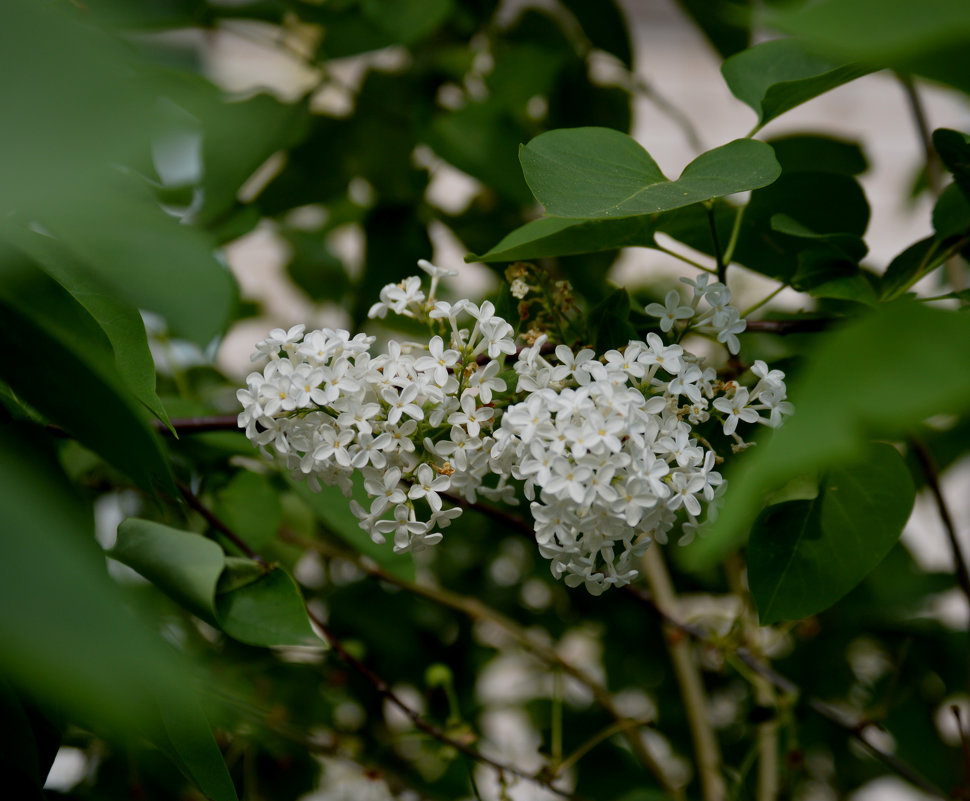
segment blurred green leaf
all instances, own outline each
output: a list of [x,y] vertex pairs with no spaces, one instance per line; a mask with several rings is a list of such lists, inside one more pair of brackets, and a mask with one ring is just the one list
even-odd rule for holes
[[[304,501],[329,531],[337,536],[359,553],[372,559],[384,570],[412,582],[415,576],[414,562],[410,554],[394,554],[390,544],[377,544],[359,526],[359,521],[350,509],[350,502],[337,487],[322,485],[320,492],[313,492],[304,481],[289,479],[289,483],[296,495]],[[354,481],[353,499],[369,509],[370,500],[363,488],[362,481]]]
[[[933,132],[932,139],[934,148],[945,166],[953,175],[955,183],[963,193],[965,200],[970,201],[970,135],[953,130],[943,129],[938,129]],[[968,27],[968,38],[970,38],[970,27]]]
[[309,624],[305,607],[296,584],[282,568],[275,566],[263,567],[251,560],[227,557],[217,544],[199,535],[172,528],[152,521],[129,518],[119,526],[117,543],[110,555],[138,572],[187,609],[241,642],[262,646],[321,644]]
[[765,186],[777,178],[781,171],[769,145],[751,140],[736,140],[699,156],[685,168],[679,180],[670,181],[665,178],[652,158],[634,139],[620,132],[604,128],[580,128],[550,131],[535,138],[520,150],[520,159],[526,179],[535,196],[551,216],[582,218],[627,217],[675,209],[715,198]]
[[160,420],[170,426],[170,421],[163,405],[156,392],[156,373],[143,321],[137,310],[108,289],[73,260],[56,241],[37,233],[8,226],[4,232],[79,303],[83,306],[99,325],[109,341],[114,354],[115,366],[131,392]]
[[14,253],[0,251],[0,333],[8,345],[8,357],[0,365],[0,375],[28,403],[128,476],[146,491],[176,493],[169,461],[143,407],[135,400],[116,368],[115,355],[103,330],[89,313],[53,280]]
[[[0,639],[5,643],[0,652],[4,675],[44,705],[121,743],[142,735],[159,744],[171,739],[159,714],[181,721],[178,746],[186,758],[208,766],[205,775],[196,774],[200,789],[215,801],[235,801],[236,796],[220,753],[194,698],[192,676],[174,650],[146,628],[128,611],[124,592],[107,577],[102,554],[93,541],[91,513],[83,507],[41,439],[6,425],[0,444]],[[71,669],[62,669],[67,658]]]
[[763,125],[787,111],[809,100],[872,71],[869,67],[856,64],[845,64],[824,56],[797,40],[789,38],[765,42],[730,57],[723,63],[721,71],[733,94],[753,109],[758,116],[759,125]]
[[970,230],[970,200],[967,195],[960,187],[958,183],[954,182],[948,185],[940,195],[935,204],[932,215],[933,227],[939,240],[945,240],[951,237],[966,235]]
[[[970,363],[963,356],[963,344],[970,335],[970,317],[958,313],[926,308],[915,303],[901,301],[878,309],[860,320],[823,338],[789,392],[797,412],[765,443],[738,461],[729,475],[731,483],[723,512],[707,537],[694,544],[684,556],[695,566],[710,564],[743,538],[766,493],[799,475],[844,464],[858,458],[871,438],[897,436],[931,415],[963,411],[970,400]],[[918,364],[922,374],[934,376],[933,381],[912,382],[912,366]]]
[[963,0],[926,0],[918,4],[903,0],[822,0],[817,2],[784,6],[767,20],[772,26],[798,37],[811,46],[823,49],[838,58],[866,61],[875,67],[888,67],[945,82],[966,91],[970,89],[970,6]]
[[915,497],[915,488],[901,455],[889,444],[875,443],[862,460],[830,470],[822,476],[819,495],[813,500],[790,501],[770,506],[761,514],[752,529],[747,551],[748,577],[762,625],[803,618],[826,609],[859,583],[885,556],[896,542],[911,512]]
[[881,285],[881,295],[884,300],[894,299],[904,292],[925,274],[926,270],[932,259],[939,251],[940,243],[937,238],[931,236],[923,239],[908,247],[893,259],[882,276]]

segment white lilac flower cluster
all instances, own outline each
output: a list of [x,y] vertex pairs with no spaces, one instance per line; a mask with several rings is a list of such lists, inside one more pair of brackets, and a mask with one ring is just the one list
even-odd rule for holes
[[[750,369],[758,382],[751,388],[721,379],[694,354],[654,333],[597,357],[593,350],[548,345],[542,333],[515,358],[516,388],[510,393],[501,375],[506,357],[516,353],[511,324],[496,315],[491,303],[435,301],[437,282],[446,272],[426,262],[418,262],[432,277],[427,296],[417,276],[385,287],[369,315],[383,318],[389,311],[422,320],[441,332],[425,344],[390,341],[384,354],[371,355],[374,338],[326,329],[305,334],[303,326],[275,331],[259,345],[253,359],[267,359],[263,372],[253,372],[237,395],[244,408],[238,420],[251,440],[289,469],[309,477],[312,486],[339,485],[349,496],[354,472],[359,470],[370,501],[369,508],[350,503],[362,526],[379,543],[392,533],[396,552],[433,545],[461,508],[444,506],[443,493],[475,503],[478,496],[514,503],[513,479],[520,482],[531,507],[539,553],[551,561],[552,572],[571,586],[584,585],[593,595],[636,578],[636,560],[653,540],[664,544],[679,520],[682,545],[694,538],[705,504],[710,518],[726,485],[715,468],[721,459],[695,428],[715,417],[736,450],[747,446],[737,429],[741,423],[778,426],[793,407],[786,399],[784,374],[757,360]],[[661,332],[694,330],[713,335],[734,354],[744,325],[725,286],[702,276],[694,282],[691,304],[684,304],[674,289],[662,304],[649,304],[647,313],[660,318]]]
[[[478,492],[497,499],[506,498],[511,489],[501,478],[497,487],[483,487],[483,480],[490,472],[491,429],[495,421],[492,394],[507,389],[499,374],[504,356],[515,352],[511,325],[495,315],[493,304],[462,301],[454,304],[426,299],[417,276],[384,288],[370,316],[383,316],[388,311],[439,321],[449,340],[434,335],[426,345],[391,340],[380,356],[370,352],[376,338],[326,328],[304,334],[304,326],[275,330],[258,345],[252,360],[267,360],[262,372],[252,372],[237,397],[244,409],[237,420],[251,440],[292,472],[308,477],[311,488],[337,485],[350,497],[356,470],[370,499],[369,508],[350,503],[362,526],[378,544],[392,534],[395,552],[414,550],[441,541],[441,532],[462,510],[444,507],[442,493],[450,493],[475,503]],[[424,262],[434,285],[444,272]]]

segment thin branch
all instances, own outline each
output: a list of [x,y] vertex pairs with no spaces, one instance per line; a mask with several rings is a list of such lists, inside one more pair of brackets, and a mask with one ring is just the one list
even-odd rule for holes
[[[236,431],[241,432],[237,422],[237,415],[231,415],[176,418],[171,420],[172,428],[179,434],[195,434],[222,431]],[[153,418],[152,423],[153,428],[161,434],[171,436],[171,430],[161,421]]]
[[[950,801],[951,797],[905,762],[867,739],[864,734],[870,723],[866,721],[856,722],[850,720],[841,712],[823,701],[802,692],[796,684],[763,663],[745,647],[733,648],[733,655],[748,668],[765,679],[782,693],[800,698],[811,711],[831,723],[865,747],[871,754],[896,773],[924,791],[945,801]],[[669,615],[647,594],[638,588],[627,584],[626,590],[668,624],[701,643],[713,647],[723,647],[711,641],[705,631],[694,625],[677,620]]]
[[[913,79],[910,75],[897,73],[897,77],[903,88],[921,144],[927,185],[934,196],[939,197],[943,188],[943,179],[940,159],[932,140],[931,129],[922,100]],[[946,259],[945,269],[950,286],[955,290],[962,290],[965,285],[965,273],[962,265],[954,255]]]
[[556,787],[546,780],[513,766],[488,757],[462,740],[456,739],[425,719],[422,715],[407,704],[390,688],[386,681],[350,653],[340,640],[318,616],[308,609],[309,617],[324,636],[338,657],[371,684],[377,693],[407,716],[416,728],[442,743],[447,745],[474,760],[490,766],[500,774],[509,774],[532,782],[563,798],[581,801],[579,796]]
[[[663,624],[664,636],[679,687],[693,742],[703,798],[707,801],[725,801],[726,790],[721,768],[721,758],[718,743],[708,716],[708,704],[700,673],[688,642],[679,631],[665,620]],[[677,601],[670,578],[659,549],[653,546],[647,550],[642,561],[645,577],[649,585],[658,608],[674,614]]]
[[947,503],[943,495],[939,480],[939,474],[931,453],[923,442],[915,437],[911,437],[910,443],[928,486],[933,496],[951,548],[955,572],[959,586],[970,603],[970,569],[959,542],[955,525]]
[[189,506],[203,517],[209,525],[221,533],[247,557],[264,567],[268,566],[267,561],[250,547],[236,532],[227,525],[206,506],[200,500],[187,485],[177,479],[176,483],[179,490]]
[[[348,651],[342,642],[319,617],[307,608],[308,617],[320,631],[339,658],[370,683],[380,696],[396,707],[412,721],[416,728],[442,743],[477,761],[490,766],[501,775],[512,775],[532,782],[563,798],[582,801],[579,796],[554,786],[551,781],[485,755],[465,742],[455,738],[431,723],[394,693],[387,682]],[[265,559],[246,545],[242,539],[199,500],[189,488],[179,482],[178,487],[191,507],[197,511],[214,527],[222,533],[250,558],[262,565],[268,564]]]
[[[591,692],[596,702],[614,719],[617,731],[623,735],[631,749],[669,795],[678,797],[682,794],[679,788],[670,783],[665,771],[645,747],[637,732],[631,730],[645,724],[639,721],[632,721],[618,709],[608,691],[594,676],[561,657],[552,647],[536,638],[516,622],[478,600],[441,588],[412,582],[390,573],[355,554],[317,540],[307,540],[283,528],[280,535],[284,540],[300,547],[314,550],[325,555],[346,559],[368,575],[418,596],[463,613],[472,620],[487,621],[499,627],[519,645],[539,659],[586,686]],[[512,516],[506,516],[502,519],[515,530],[525,532],[526,521]],[[475,506],[482,511],[502,512],[494,507]],[[531,527],[526,532],[532,537]]]
[[940,195],[942,179],[939,158],[933,144],[928,121],[922,101],[911,76],[897,73],[897,77],[903,87],[907,102],[915,124],[922,148],[927,184],[932,194],[936,196]]

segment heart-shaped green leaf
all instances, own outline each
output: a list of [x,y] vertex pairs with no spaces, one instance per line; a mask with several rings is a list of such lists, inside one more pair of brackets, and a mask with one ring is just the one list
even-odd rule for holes
[[549,216],[575,218],[617,218],[653,214],[769,185],[780,175],[780,168],[769,145],[753,140],[736,140],[702,154],[689,164],[677,180],[668,180],[646,150],[625,133],[605,128],[591,127],[553,130],[540,135],[521,148],[519,156],[526,182]]
[[109,555],[134,569],[191,612],[220,628],[235,639],[253,645],[267,646],[321,644],[309,624],[303,600],[293,579],[281,568],[273,566],[267,569],[249,560],[227,557],[217,544],[197,534],[183,531],[150,521],[130,517],[119,526],[117,544]]
[[856,64],[845,64],[812,50],[799,41],[790,38],[766,42],[736,54],[723,63],[721,71],[733,94],[753,109],[758,116],[759,124],[763,125],[794,107],[841,85],[871,72],[872,68]]
[[855,586],[882,560],[896,542],[911,512],[916,491],[905,463],[893,446],[876,442],[862,460],[830,470],[822,478],[819,494],[815,499],[791,501],[768,507],[759,517],[752,530],[748,547],[748,572],[750,585],[763,625],[806,617],[828,608]]

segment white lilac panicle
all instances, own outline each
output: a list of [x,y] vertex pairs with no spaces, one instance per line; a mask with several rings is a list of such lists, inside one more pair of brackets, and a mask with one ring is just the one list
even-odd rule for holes
[[[304,326],[275,330],[255,348],[254,361],[265,360],[263,370],[251,373],[237,397],[244,409],[237,420],[248,436],[268,456],[318,490],[322,484],[338,486],[349,498],[357,472],[370,499],[369,506],[352,505],[361,525],[377,543],[391,535],[395,552],[417,550],[442,539],[436,528],[446,527],[461,510],[445,507],[445,492],[474,502],[479,494],[505,496],[507,479],[499,477],[490,488],[482,485],[489,475],[495,410],[486,404],[507,387],[499,376],[505,356],[515,351],[509,323],[494,314],[494,306],[463,301],[449,308],[423,293],[419,277],[412,277],[384,289],[370,316],[382,316],[388,312],[427,319],[430,312],[441,311],[451,330],[423,344],[390,340],[384,353],[372,354],[375,338],[327,328],[304,333]],[[432,288],[446,272],[427,263],[420,265],[432,276]]]
[[[440,332],[424,344],[389,340],[384,354],[371,354],[374,338],[338,330],[275,329],[257,348],[253,358],[266,360],[262,371],[253,372],[237,396],[243,407],[238,423],[264,452],[318,489],[320,484],[337,485],[349,496],[355,472],[360,475],[370,504],[350,503],[362,526],[377,543],[392,537],[395,552],[417,550],[442,540],[441,530],[462,512],[449,501],[454,495],[474,504],[480,495],[495,501],[515,503],[515,481],[530,502],[537,544],[555,576],[595,594],[635,579],[637,560],[652,541],[664,543],[676,527],[682,544],[693,539],[704,513],[712,520],[726,484],[716,468],[721,459],[694,427],[719,425],[736,450],[747,446],[739,431],[755,423],[776,427],[794,410],[787,400],[783,373],[757,360],[751,368],[752,386],[722,380],[696,356],[655,333],[598,356],[591,348],[548,347],[545,334],[518,352],[514,366],[517,382],[511,392],[501,375],[506,357],[515,353],[511,325],[496,315],[492,303],[436,301],[437,281],[447,272],[423,262],[433,286],[426,296],[416,276],[384,288],[370,315],[382,318],[388,311],[423,320]],[[685,325],[715,335],[733,352],[743,324],[726,288],[703,275],[691,283],[694,297],[685,305],[676,291],[645,310],[660,318],[661,333]]]

